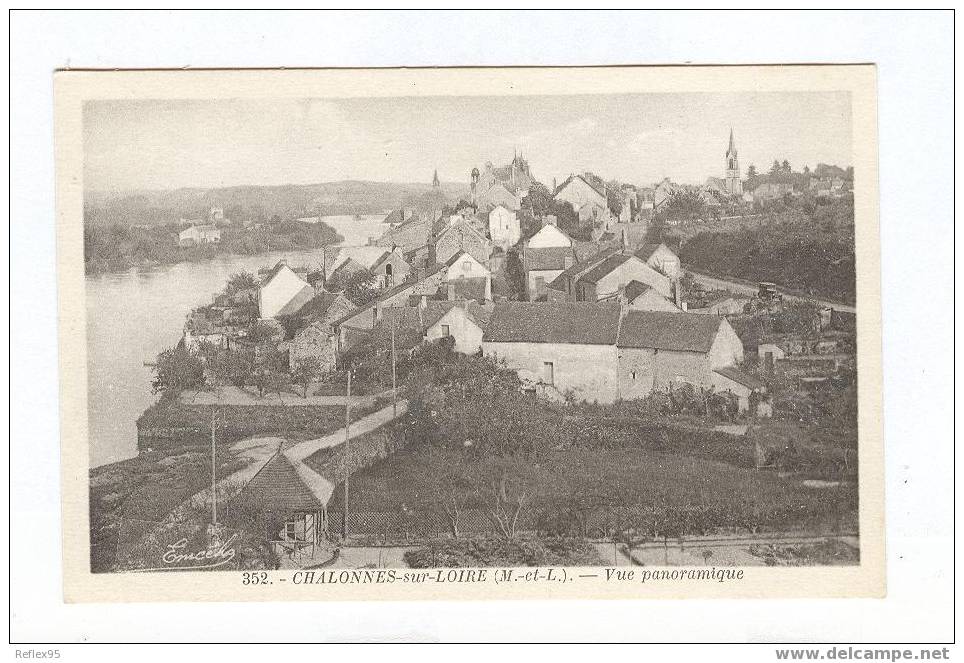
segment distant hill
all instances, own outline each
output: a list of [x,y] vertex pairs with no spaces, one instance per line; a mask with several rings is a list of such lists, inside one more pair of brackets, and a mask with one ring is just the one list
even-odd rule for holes
[[[212,207],[223,207],[226,217],[236,222],[256,222],[268,220],[275,216],[285,220],[310,215],[375,214],[406,205],[414,205],[432,191],[431,184],[415,183],[395,183],[347,180],[336,182],[306,185],[260,186],[240,186],[220,188],[185,188],[170,190],[147,190],[123,192],[85,191],[84,213],[85,223],[92,225],[160,225],[177,222],[180,218],[204,220]],[[443,197],[453,204],[470,193],[467,184],[442,183],[440,189]]]

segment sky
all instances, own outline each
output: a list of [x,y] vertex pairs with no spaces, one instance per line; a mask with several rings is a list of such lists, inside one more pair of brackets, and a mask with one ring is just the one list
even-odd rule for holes
[[528,159],[534,177],[546,184],[589,169],[606,179],[647,186],[667,177],[682,183],[702,183],[708,176],[722,177],[725,152],[732,127],[743,176],[751,163],[766,171],[774,159],[789,161],[796,171],[821,162],[845,167],[852,164],[851,99],[847,92],[739,93],[724,93],[320,99],[214,100],[128,100],[87,102],[84,117],[84,187],[89,190],[164,189],[245,185],[309,184],[349,179],[394,182],[430,182],[435,169],[445,182],[467,182],[471,168],[508,163],[516,149]]

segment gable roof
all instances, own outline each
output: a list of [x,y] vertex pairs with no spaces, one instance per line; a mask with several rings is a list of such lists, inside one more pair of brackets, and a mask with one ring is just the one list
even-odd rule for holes
[[607,194],[604,183],[592,181],[595,178],[587,177],[581,174],[575,174],[570,176],[554,190],[552,195],[554,197],[576,179],[581,180],[597,193],[607,199]]
[[519,302],[496,303],[483,337],[484,341],[499,342],[568,343],[606,345],[615,344],[618,334],[620,311],[619,306],[582,302],[551,302],[541,303]]
[[275,513],[289,513],[299,511],[318,511],[326,508],[302,480],[294,467],[281,451],[280,446],[278,451],[271,457],[243,488],[236,499],[256,507],[259,511]]
[[282,269],[287,268],[293,272],[287,264],[285,260],[280,260],[262,276],[260,283],[260,287],[265,287],[273,280]]
[[325,317],[331,307],[340,300],[343,300],[353,307],[354,306],[342,293],[334,293],[323,291],[318,293],[300,309],[299,313],[303,316],[315,319],[321,319]]
[[596,283],[610,273],[633,257],[622,253],[617,253],[606,258],[579,279],[581,281],[585,281],[591,283]]
[[565,283],[568,279],[572,278],[587,271],[607,258],[617,253],[620,250],[613,248],[606,248],[596,254],[588,259],[583,261],[578,261],[573,265],[565,270],[559,275],[548,285],[554,289],[560,290],[564,289]]
[[455,299],[460,300],[472,300],[485,301],[487,277],[471,277],[469,278],[459,278],[448,281],[448,285],[453,289]]
[[473,225],[466,220],[465,217],[461,217],[454,223],[450,223],[443,229],[439,231],[435,239],[436,244],[449,232],[457,228],[461,228],[468,229],[471,233],[475,235],[484,242],[488,241],[484,234]]
[[723,319],[719,317],[694,313],[653,311],[629,311],[622,322],[617,343],[618,347],[642,348],[705,353],[710,350],[722,323]]
[[[544,232],[547,234],[552,233],[556,233],[560,235],[564,238],[569,241],[569,245],[572,246],[574,241],[568,234],[556,225],[552,224],[545,224],[525,242],[525,246],[528,246],[530,242]],[[546,247],[535,247],[538,248],[548,248]],[[550,228],[553,230],[546,230]]]
[[756,377],[745,374],[741,370],[734,366],[728,366],[714,369],[714,372],[727,378],[752,390],[756,390],[764,388],[765,384]]
[[345,262],[351,259],[366,269],[372,269],[389,252],[384,246],[364,246],[348,246],[340,247],[330,267],[331,273],[337,269]]
[[634,255],[644,261],[646,261],[662,246],[670,250],[664,243],[644,243],[634,254]]

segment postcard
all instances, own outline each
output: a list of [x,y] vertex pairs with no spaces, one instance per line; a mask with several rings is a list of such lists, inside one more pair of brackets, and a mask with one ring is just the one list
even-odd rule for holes
[[62,71],[55,75],[59,320],[61,386],[64,594],[70,602],[753,597],[881,597],[885,592],[876,71],[872,65],[656,67]]

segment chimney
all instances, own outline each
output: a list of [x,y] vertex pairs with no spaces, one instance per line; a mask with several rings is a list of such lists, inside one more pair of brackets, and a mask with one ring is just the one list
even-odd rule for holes
[[419,309],[423,310],[428,307],[427,306],[427,296],[425,295],[421,295],[419,302]]
[[454,284],[450,283],[447,283],[447,297],[448,301],[455,301],[455,291]]
[[673,280],[674,301],[677,307],[681,309],[685,310],[681,295],[681,290],[680,279]]
[[573,257],[568,255],[564,257],[564,269],[568,269],[573,266]]
[[545,215],[545,225],[557,226],[557,217],[554,215]]
[[449,215],[448,225],[451,226],[455,226],[459,219],[459,215],[454,214],[450,216]]

